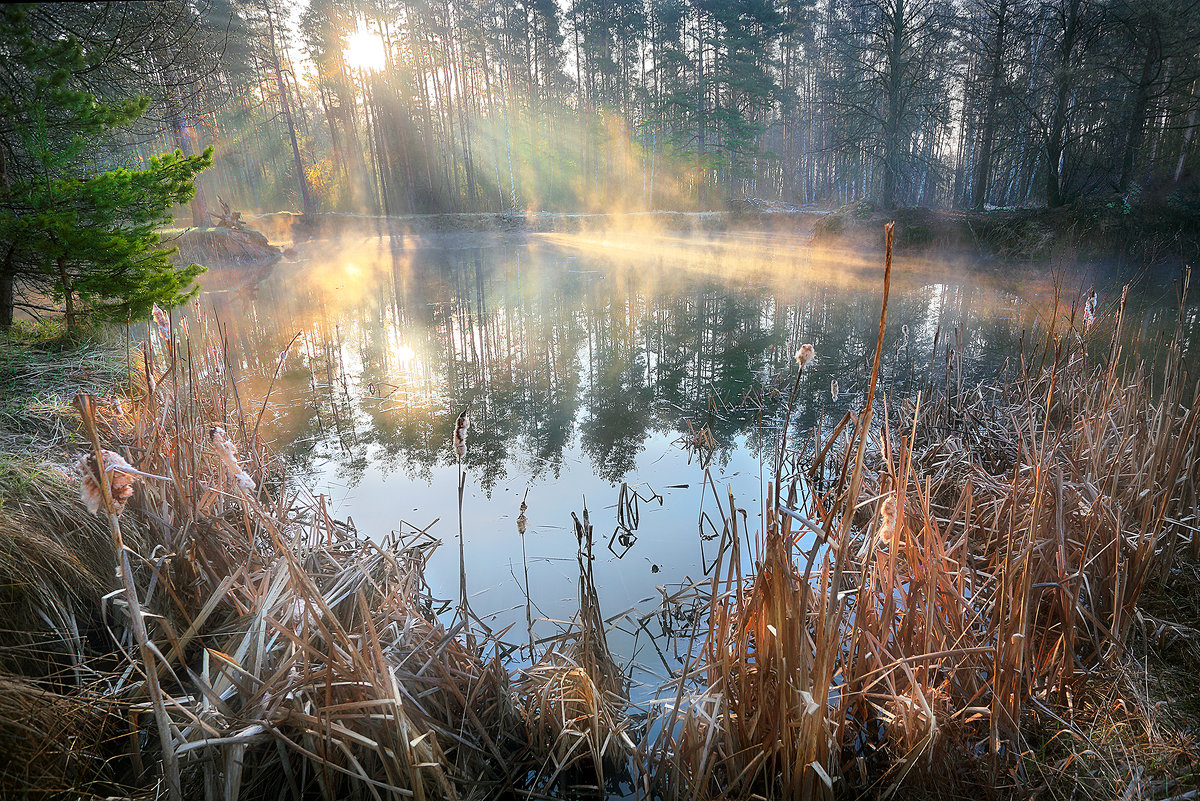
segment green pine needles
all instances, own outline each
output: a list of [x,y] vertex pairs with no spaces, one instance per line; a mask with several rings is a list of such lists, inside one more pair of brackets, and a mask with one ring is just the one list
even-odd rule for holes
[[161,247],[160,226],[169,219],[169,209],[192,199],[196,174],[212,164],[212,148],[199,155],[185,157],[180,150],[152,158],[139,169],[110,168],[102,146],[115,132],[134,123],[145,111],[150,101],[143,97],[103,101],[77,85],[91,60],[78,43],[69,38],[48,44],[33,40],[21,9],[9,7],[0,18],[0,44],[17,84],[0,97],[0,284],[0,329],[11,325],[14,307],[43,308],[51,301],[65,309],[68,328],[82,320],[122,320],[146,316],[154,304],[166,307],[182,304],[197,291],[192,281],[205,270],[198,265],[173,266],[174,249]]

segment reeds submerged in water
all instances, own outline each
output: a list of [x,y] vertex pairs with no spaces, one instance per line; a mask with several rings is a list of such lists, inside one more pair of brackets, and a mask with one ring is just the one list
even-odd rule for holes
[[593,530],[585,507],[582,521],[576,518],[575,523],[579,544],[578,614],[570,631],[553,641],[534,665],[522,671],[516,684],[529,730],[531,749],[541,764],[529,789],[545,794],[557,790],[568,792],[584,787],[600,793],[627,770],[627,764],[635,749],[627,707],[629,702],[627,680],[609,648],[593,571],[594,551]]
[[[1170,343],[1159,381],[1142,368],[1120,369],[1120,309],[1110,343],[1088,343],[1071,331],[1051,336],[1044,368],[1023,367],[1016,378],[966,392],[948,378],[890,412],[878,432],[861,422],[834,466],[814,465],[825,481],[796,490],[808,475],[794,475],[783,493],[770,486],[767,529],[753,541],[754,567],[743,566],[739,516],[746,517],[731,495],[699,647],[656,715],[643,748],[647,792],[670,798],[813,798],[849,793],[890,794],[901,787],[974,774],[980,785],[1015,787],[1012,775],[1029,749],[1023,730],[1029,704],[1070,739],[1079,736],[1068,701],[1089,679],[1118,673],[1145,585],[1196,554],[1200,452],[1196,418],[1200,389],[1187,372],[1180,337]],[[1092,371],[1070,349],[1108,348]],[[793,509],[797,496],[808,498],[808,509]],[[868,443],[873,470],[861,458]]]
[[784,476],[780,457],[762,531],[750,529],[732,493],[722,503],[720,549],[685,641],[688,660],[662,689],[643,723],[629,712],[628,679],[608,647],[587,511],[575,529],[579,540],[579,613],[571,629],[546,645],[519,669],[505,663],[494,636],[439,617],[423,575],[435,542],[425,534],[365,538],[294,488],[257,436],[257,414],[243,407],[218,349],[209,341],[172,343],[156,360],[147,341],[136,407],[117,421],[107,404],[81,403],[109,449],[148,479],[132,484],[121,516],[90,516],[62,477],[48,476],[18,508],[5,507],[0,582],[11,595],[0,624],[0,743],[9,759],[0,776],[0,793],[229,799],[539,797],[604,791],[626,777],[641,798],[818,798],[850,793],[884,794],[929,778],[977,773],[993,783],[1006,778],[1026,748],[1024,725],[1032,713],[1070,731],[1070,700],[1089,679],[1120,668],[1135,627],[1141,592],[1181,560],[1199,557],[1197,391],[1179,338],[1158,370],[1122,366],[1119,308],[1107,343],[1096,338],[1104,323],[1050,334],[1043,351],[994,384],[965,389],[951,359],[918,398],[889,402],[877,382],[883,318],[867,405],[805,471]]

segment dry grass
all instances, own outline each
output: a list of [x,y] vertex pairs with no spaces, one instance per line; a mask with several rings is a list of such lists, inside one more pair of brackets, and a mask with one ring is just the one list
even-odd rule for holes
[[[0,747],[6,749],[0,796],[157,796],[220,799],[539,797],[610,790],[628,776],[641,797],[712,798],[955,795],[1093,794],[1145,799],[1184,794],[1197,782],[1196,701],[1200,456],[1196,393],[1183,343],[1177,340],[1153,374],[1122,356],[1119,308],[1102,333],[1081,334],[1066,322],[994,385],[964,387],[960,364],[948,354],[920,398],[892,404],[877,385],[878,355],[866,408],[845,420],[812,463],[780,452],[763,531],[754,531],[731,494],[722,501],[719,549],[707,586],[663,601],[696,611],[677,632],[686,662],[661,691],[643,724],[630,714],[627,677],[611,653],[592,571],[593,537],[587,511],[579,521],[579,613],[573,625],[511,676],[495,637],[437,617],[423,573],[435,543],[425,535],[369,540],[328,515],[323,505],[296,490],[256,434],[260,413],[228,377],[221,330],[207,327],[145,343],[137,353],[136,405],[81,401],[82,425],[59,396],[40,431],[60,454],[109,447],[144,474],[122,514],[89,515],[75,496],[77,480],[7,452],[0,463]],[[886,283],[877,354],[886,321]]]
[[1006,796],[1025,791],[1038,773],[1042,789],[1056,795],[1069,771],[1093,765],[1081,788],[1147,798],[1196,778],[1183,767],[1200,754],[1194,730],[1157,725],[1159,700],[1139,685],[1129,645],[1136,627],[1191,644],[1194,630],[1174,624],[1155,625],[1138,608],[1144,589],[1196,556],[1200,452],[1196,416],[1200,389],[1187,374],[1182,341],[1171,342],[1162,372],[1151,376],[1140,366],[1122,368],[1120,308],[1105,342],[1071,330],[1051,331],[1043,358],[993,385],[965,390],[953,358],[922,397],[889,412],[879,432],[870,429],[871,399],[856,430],[840,443],[815,489],[804,472],[785,479],[787,495],[754,548],[754,570],[739,563],[738,507],[730,496],[701,646],[655,721],[644,753],[653,791],[672,798],[814,797],[839,792],[892,794],[934,787],[949,796],[984,784]]
[[[84,793],[97,782],[89,762],[105,763],[109,792],[149,790],[160,780],[168,795],[217,798],[289,796],[444,798],[490,794],[512,785],[515,754],[525,750],[521,719],[500,663],[470,648],[435,618],[422,572],[433,544],[425,538],[381,545],[358,536],[294,494],[275,470],[226,376],[220,351],[201,339],[182,351],[202,354],[190,362],[176,357],[174,341],[155,359],[145,344],[139,402],[117,448],[131,465],[162,480],[142,479],[122,515],[111,515],[112,534],[73,497],[67,478],[41,477],[5,494],[4,628],[10,630],[1,665],[10,676],[1,695],[7,709],[40,708],[42,717],[12,716],[0,729],[0,739],[22,742],[3,778],[6,791]],[[122,737],[103,736],[102,708],[126,709]],[[99,403],[83,402],[83,418],[117,444]],[[234,449],[212,434],[214,425],[228,426]],[[61,750],[67,742],[79,744],[78,754]]]
[[550,643],[537,662],[521,672],[517,685],[535,759],[541,761],[530,787],[541,792],[584,787],[602,791],[623,775],[635,747],[631,734],[631,722],[626,710],[629,704],[627,679],[609,649],[593,573],[593,531],[586,507],[581,520],[575,519],[579,548],[578,614],[571,629]]

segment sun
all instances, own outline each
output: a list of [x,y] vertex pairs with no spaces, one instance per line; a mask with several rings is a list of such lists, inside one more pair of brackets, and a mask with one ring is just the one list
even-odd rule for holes
[[386,62],[386,56],[384,42],[376,32],[369,29],[360,28],[348,36],[344,56],[347,64],[352,68],[373,72],[382,71]]

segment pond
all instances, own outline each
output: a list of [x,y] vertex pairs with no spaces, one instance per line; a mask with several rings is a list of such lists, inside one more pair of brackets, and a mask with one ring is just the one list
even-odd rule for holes
[[[827,432],[847,411],[861,408],[869,379],[880,308],[883,259],[875,255],[812,250],[803,238],[749,231],[697,236],[648,231],[604,234],[459,234],[310,241],[297,246],[298,259],[257,276],[224,269],[207,277],[204,303],[228,329],[233,370],[254,399],[270,394],[262,428],[296,476],[324,495],[328,510],[372,538],[421,528],[441,541],[426,576],[437,598],[458,598],[460,519],[470,606],[509,642],[526,641],[527,587],[535,637],[551,636],[576,612],[578,577],[573,517],[587,509],[596,533],[595,577],[614,652],[632,667],[635,698],[644,697],[665,677],[669,661],[648,639],[670,622],[636,623],[674,589],[704,578],[728,485],[756,531],[800,343],[813,343],[818,358],[801,379],[790,437],[796,448],[813,448],[812,432]],[[979,265],[898,258],[894,267],[880,383],[889,400],[917,393],[935,376],[943,381],[947,347],[953,350],[965,385],[994,374],[1044,342],[1056,280],[1046,265]],[[1175,293],[1168,279],[1146,279],[1131,299],[1127,322],[1144,349],[1156,348],[1160,330],[1173,326]],[[1092,284],[1100,291],[1100,309],[1111,313],[1123,275],[1118,268],[1099,271],[1074,266],[1064,271],[1060,324]],[[466,408],[471,418],[459,505],[460,467],[452,444],[456,416]],[[516,523],[523,500],[529,507],[523,536]]]

